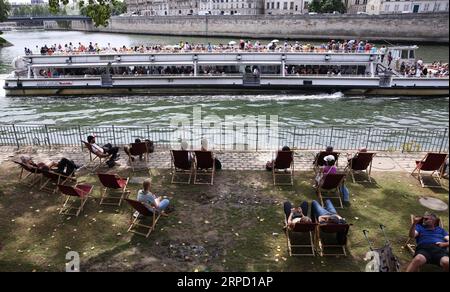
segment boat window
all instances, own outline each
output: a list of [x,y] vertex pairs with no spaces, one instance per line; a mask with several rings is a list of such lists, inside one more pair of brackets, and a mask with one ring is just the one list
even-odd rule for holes
[[401,59],[408,59],[408,50],[402,50]]
[[115,60],[115,56],[113,55],[108,55],[104,56],[100,56],[100,60]]
[[414,50],[410,50],[409,53],[409,57],[410,59],[414,59],[415,57],[415,51]]

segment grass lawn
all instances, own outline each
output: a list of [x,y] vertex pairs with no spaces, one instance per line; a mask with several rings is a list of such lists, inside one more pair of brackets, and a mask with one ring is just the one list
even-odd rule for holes
[[[82,271],[323,271],[363,271],[365,267],[364,256],[369,249],[361,231],[367,228],[377,247],[384,243],[378,224],[386,225],[388,236],[404,270],[411,256],[402,246],[406,242],[409,226],[410,214],[422,214],[426,209],[419,204],[418,199],[422,196],[435,197],[449,203],[448,180],[444,180],[445,189],[421,189],[419,182],[407,173],[379,172],[372,173],[373,183],[347,183],[351,196],[351,206],[338,211],[353,225],[350,230],[348,245],[349,257],[289,257],[286,246],[286,239],[282,229],[283,217],[282,203],[287,199],[297,204],[304,200],[310,201],[317,198],[312,187],[313,172],[297,172],[294,187],[273,187],[270,173],[258,171],[222,171],[217,174],[214,186],[195,185],[171,185],[169,170],[154,170],[120,174],[136,178],[152,177],[154,193],[168,196],[176,210],[167,217],[161,218],[155,231],[147,238],[126,232],[130,220],[131,208],[125,204],[121,207],[99,206],[100,185],[95,176],[86,173],[79,179],[95,184],[94,193],[79,218],[58,215],[58,209],[62,204],[62,197],[25,187],[17,183],[19,171],[11,162],[5,162],[0,167],[0,271],[65,271],[66,252],[72,250],[80,253]],[[130,184],[131,198],[135,198],[140,182]],[[448,229],[448,211],[437,212]]]

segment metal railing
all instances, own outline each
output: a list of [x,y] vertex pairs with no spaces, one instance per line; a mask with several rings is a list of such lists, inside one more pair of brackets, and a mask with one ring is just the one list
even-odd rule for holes
[[71,125],[32,125],[0,124],[0,146],[14,146],[18,148],[26,146],[43,146],[47,147],[60,146],[82,146],[81,140],[86,140],[88,135],[95,135],[98,144],[111,143],[115,145],[125,145],[135,141],[135,139],[151,139],[159,149],[168,149],[172,147],[178,147],[181,140],[187,141],[192,149],[199,148],[201,139],[206,137],[212,150],[247,150],[251,151],[268,150],[274,150],[286,145],[293,149],[304,150],[316,150],[331,145],[336,149],[343,150],[353,150],[364,148],[375,151],[430,152],[448,152],[449,148],[448,133],[448,128],[394,128],[333,126],[329,127],[278,127],[272,128],[259,125],[252,127],[228,127],[224,125],[213,127],[195,127],[191,126],[183,128],[170,127],[156,128],[149,125],[135,126],[93,126]]

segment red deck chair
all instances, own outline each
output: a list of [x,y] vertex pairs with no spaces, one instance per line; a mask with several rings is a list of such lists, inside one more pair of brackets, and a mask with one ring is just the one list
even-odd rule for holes
[[132,157],[133,156],[144,156],[144,161],[147,162],[148,162],[148,150],[147,143],[145,142],[142,142],[138,143],[132,143],[130,144],[131,146],[129,150],[130,151],[129,158],[129,162],[134,172],[134,163]]
[[[272,171],[273,179],[273,184],[276,185],[293,185],[294,167],[294,161],[293,152],[291,151],[278,151],[277,154],[276,158],[273,163]],[[276,178],[280,176],[289,177],[290,177],[290,182],[288,183],[281,183],[277,182]]]
[[41,184],[40,189],[41,190],[52,193],[56,193],[58,190],[58,185],[64,185],[69,182],[75,182],[76,178],[72,175],[68,176],[55,172],[52,170],[46,169],[42,169],[41,167],[40,171],[42,174],[42,178],[44,182]]
[[[192,175],[192,170],[193,166],[192,159],[190,159],[190,153],[189,151],[181,150],[172,150],[171,152],[172,164],[171,163],[172,178],[171,182],[172,184],[176,183],[183,184],[190,184]],[[186,183],[186,181],[176,181],[175,178],[178,175],[188,175],[188,179]]]
[[[286,229],[287,244],[288,250],[290,256],[316,256],[315,245],[316,247],[315,240],[315,234],[317,227],[318,223],[296,223],[293,229],[287,228]],[[305,240],[305,234],[308,234],[309,238],[309,243],[305,243],[301,244],[301,240]],[[301,250],[305,250],[307,249],[311,251],[307,253],[305,252],[300,252]],[[287,226],[287,221],[285,221],[285,225]]]
[[[130,225],[127,232],[131,232],[140,235],[144,236],[147,238],[155,228],[156,224],[161,216],[161,213],[154,208],[153,210],[149,210],[145,205],[138,201],[129,199],[125,199],[129,204],[136,211],[132,216]],[[147,218],[151,218],[151,225],[145,224],[144,225],[143,221]],[[145,233],[137,231],[139,227],[149,231],[147,231]]]
[[42,173],[41,172],[39,168],[35,166],[31,167],[21,162],[16,161],[12,161],[17,164],[18,164],[21,170],[19,177],[19,183],[20,183],[26,186],[31,187],[35,185],[41,179],[38,175]]
[[[130,191],[127,191],[127,186],[130,178],[122,178],[116,174],[97,173],[99,179],[104,188],[101,194],[100,205],[108,205],[121,206],[122,201],[129,196]],[[120,193],[120,196],[113,196],[112,193]]]
[[[427,153],[425,157],[420,161],[416,161],[416,167],[411,174],[418,179],[423,187],[442,187],[441,180],[443,176],[444,171],[445,161],[448,155],[444,153]],[[423,180],[422,171],[431,171],[430,178],[438,179],[437,181],[438,185],[426,185]],[[439,173],[436,177],[435,174],[438,171]]]
[[[326,224],[319,224],[317,228],[317,240],[319,251],[321,256],[347,256],[346,248],[347,242],[347,238],[348,234],[351,224],[336,224],[328,223]],[[325,234],[336,234],[341,233],[342,242],[338,242],[336,238],[330,239]],[[331,249],[336,249],[342,250],[342,252],[328,253],[326,249]]]
[[[61,209],[60,214],[64,215],[77,216],[81,213],[85,204],[87,201],[89,196],[92,192],[94,186],[87,184],[78,184],[74,186],[60,185],[57,186],[62,194],[67,196],[67,197]],[[76,202],[72,199],[78,199],[79,198],[81,203],[77,206],[75,206]]]
[[[335,174],[327,174],[324,179],[321,185],[317,187],[316,188],[321,204],[324,206],[324,199],[337,199],[339,202],[339,207],[343,209],[342,195],[340,189],[343,183],[346,176],[346,174],[342,173],[337,173]],[[335,195],[322,196],[326,193],[331,193]]]
[[373,159],[373,158],[376,154],[377,153],[369,152],[358,152],[353,158],[349,159],[348,164],[346,168],[350,173],[352,177],[353,182],[356,183],[355,176],[354,178],[354,173],[357,171],[366,171],[366,173],[368,177],[368,182],[372,182],[370,177]]
[[89,152],[89,157],[90,163],[94,163],[97,158],[99,161],[100,162],[96,165],[94,164],[92,171],[94,171],[97,169],[110,158],[111,155],[106,153],[105,153],[101,155],[97,155],[93,149],[91,144],[85,141],[81,141],[88,150]]
[[317,154],[316,155],[314,161],[314,170],[316,174],[319,171],[320,167],[324,166],[325,164],[324,158],[329,155],[333,155],[335,159],[335,164],[337,168],[338,164],[338,159],[340,155],[340,153],[338,152],[330,152],[322,151]]
[[[215,172],[215,160],[212,152],[210,151],[194,151],[195,155],[194,178],[194,184],[208,184],[213,185],[214,178]],[[197,176],[202,177],[210,177],[210,182],[207,183],[201,182],[197,180]]]

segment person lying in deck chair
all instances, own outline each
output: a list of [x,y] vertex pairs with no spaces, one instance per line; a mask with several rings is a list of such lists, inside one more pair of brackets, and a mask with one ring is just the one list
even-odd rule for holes
[[[312,216],[320,225],[325,224],[347,224],[346,220],[338,214],[335,208],[330,200],[325,200],[325,207],[322,207],[319,202],[313,200],[311,206],[311,212]],[[342,244],[346,242],[346,234],[338,232],[336,234],[336,238],[337,242]]]
[[[449,257],[448,253],[449,241],[449,233],[436,224],[438,217],[435,215],[427,212],[423,217],[415,217],[410,229],[410,237],[416,239],[417,245],[414,257],[410,264],[409,264],[405,272],[417,272],[420,267],[428,263],[442,267],[444,271],[449,272]],[[424,223],[419,224],[420,220]]]
[[106,153],[107,154],[111,155],[110,159],[106,162],[109,167],[111,168],[116,165],[115,161],[117,160],[120,155],[119,153],[118,155],[119,148],[117,147],[113,147],[112,144],[108,143],[101,147],[100,146],[96,144],[95,137],[93,136],[88,136],[87,139],[88,143],[91,145],[92,149],[96,155],[100,156],[100,157]]
[[[133,144],[139,144],[143,142],[139,139],[135,139],[135,142],[129,145],[124,147],[124,152],[130,157],[133,162],[135,158],[132,156],[135,156],[135,149],[133,149]],[[146,152],[149,153],[153,153],[154,151],[154,143],[148,139],[145,139],[144,142],[146,145]],[[143,159],[143,154],[145,153],[139,153],[139,160],[142,161]]]
[[150,179],[146,179],[143,183],[143,190],[139,190],[137,197],[137,201],[141,202],[142,203],[151,211],[153,210],[153,207],[157,209],[163,216],[167,216],[166,210],[170,203],[171,202],[167,199],[160,199],[162,198],[155,195],[150,191],[151,187],[151,181]]
[[300,204],[300,206],[296,208],[292,206],[291,202],[288,201],[284,203],[284,211],[286,216],[287,224],[288,225],[283,228],[295,229],[294,228],[296,224],[306,223],[310,223],[313,221],[305,214],[308,214],[308,202],[305,201]]
[[[272,171],[272,170],[274,166],[274,164],[276,160],[277,159],[270,161],[269,160],[266,164],[266,170],[271,171]],[[283,146],[281,150],[282,151],[291,151],[291,149],[287,146]]]
[[66,176],[70,176],[74,174],[75,170],[79,169],[81,166],[75,164],[75,162],[66,158],[61,158],[59,162],[49,161],[37,163],[34,162],[31,157],[27,156],[21,156],[20,158],[21,162],[28,166],[35,167],[42,169],[51,170],[55,172]]

